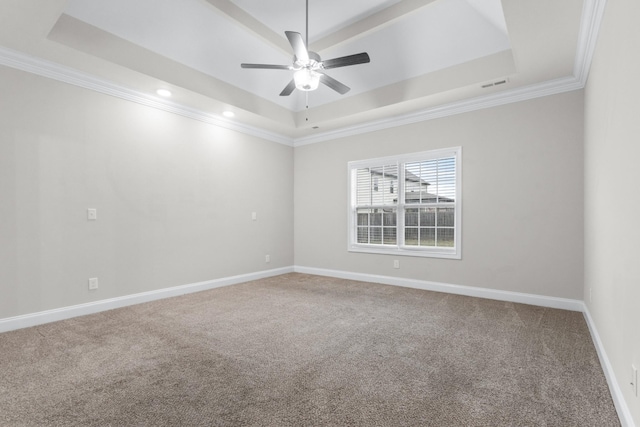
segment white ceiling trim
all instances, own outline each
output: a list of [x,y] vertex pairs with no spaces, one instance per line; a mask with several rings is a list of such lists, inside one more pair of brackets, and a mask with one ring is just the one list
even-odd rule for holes
[[310,136],[295,139],[294,146],[306,145],[404,125],[483,109],[581,89],[585,87],[597,40],[597,36],[604,13],[607,0],[585,0],[581,20],[581,25],[574,65],[574,75],[541,83],[513,89],[493,94],[430,108],[394,117],[370,122]]
[[583,86],[586,85],[591,64],[596,45],[600,26],[603,18],[607,0],[585,0],[582,13],[580,32],[579,36],[574,69],[574,75],[579,79]]
[[142,92],[137,91],[65,66],[6,48],[0,46],[0,65],[2,65],[87,89],[186,117],[217,126],[268,140],[289,146],[293,146],[294,140],[285,136],[247,125],[183,105]]
[[371,132],[415,123],[498,106],[581,89],[585,86],[577,79],[573,77],[566,77],[542,83],[531,85],[502,92],[447,104],[411,113],[328,132],[313,136],[295,139],[295,147]]
[[586,83],[598,33],[604,12],[606,0],[585,0],[574,68],[574,75],[539,84],[508,90],[498,93],[435,107],[407,114],[375,121],[301,138],[292,138],[255,127],[246,125],[166,100],[116,84],[59,64],[9,49],[0,47],[0,64],[24,71],[148,106],[221,127],[261,138],[289,146],[301,146],[324,141],[443,117],[569,91],[582,89]]

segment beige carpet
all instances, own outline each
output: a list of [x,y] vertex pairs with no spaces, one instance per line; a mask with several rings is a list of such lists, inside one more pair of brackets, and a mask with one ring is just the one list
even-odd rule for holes
[[620,425],[585,322],[580,313],[396,287],[298,274],[281,276],[0,334],[0,426],[199,426],[595,426],[600,427]]

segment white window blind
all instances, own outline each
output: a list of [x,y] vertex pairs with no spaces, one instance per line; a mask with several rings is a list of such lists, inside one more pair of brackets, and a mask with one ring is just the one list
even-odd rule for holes
[[460,203],[461,147],[450,149],[432,151],[379,159],[363,160],[349,163],[349,250],[363,252],[403,254],[403,255],[460,258],[461,250]]
[[393,191],[394,186],[398,179],[398,164],[393,164],[356,169],[356,190],[357,206],[356,210],[357,222],[357,242],[361,244],[375,244],[388,245],[397,243],[397,210],[395,206],[397,202],[397,196]]

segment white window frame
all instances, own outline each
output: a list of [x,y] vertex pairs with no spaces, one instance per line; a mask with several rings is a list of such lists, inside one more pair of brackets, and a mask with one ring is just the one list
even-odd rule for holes
[[[353,252],[439,258],[461,259],[462,225],[461,217],[462,209],[461,189],[462,185],[462,147],[454,147],[452,148],[440,149],[380,158],[352,161],[348,163],[348,251]],[[396,245],[378,244],[365,244],[357,242],[357,207],[364,208],[369,207],[364,205],[358,206],[356,198],[357,169],[377,167],[396,164],[398,169],[398,179],[394,191],[398,198],[397,204],[389,205],[396,208]],[[446,203],[423,203],[417,204],[405,202],[405,163],[428,160],[455,157],[455,201]],[[405,212],[406,208],[427,207],[444,207],[449,206],[454,207],[454,247],[439,247],[409,246],[404,244],[405,228]]]

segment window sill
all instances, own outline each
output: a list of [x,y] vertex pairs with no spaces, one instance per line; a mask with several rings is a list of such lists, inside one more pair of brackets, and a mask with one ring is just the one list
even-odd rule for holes
[[422,249],[414,249],[416,250],[401,248],[378,247],[358,245],[348,246],[348,251],[358,253],[380,254],[400,256],[407,256],[428,258],[461,259],[461,255],[460,250],[435,249],[426,250]]

